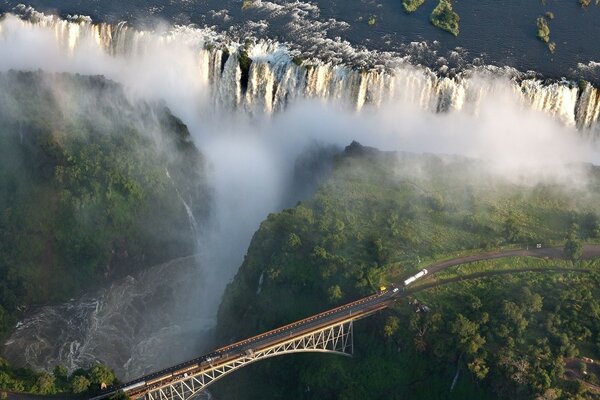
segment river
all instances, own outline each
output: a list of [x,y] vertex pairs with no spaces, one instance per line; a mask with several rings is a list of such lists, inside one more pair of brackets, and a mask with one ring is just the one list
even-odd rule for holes
[[[456,4],[462,19],[463,34],[457,38],[433,28],[425,19],[431,4],[412,16],[404,15],[395,1],[314,2],[255,2],[255,7],[243,11],[237,1],[203,1],[157,2],[85,1],[53,2],[41,0],[30,2],[40,10],[52,8],[68,20],[37,14],[23,6],[17,10],[24,18],[8,16],[0,23],[0,69],[39,69],[103,75],[123,85],[132,96],[164,101],[187,125],[210,166],[214,201],[208,232],[199,232],[199,262],[189,259],[157,267],[70,302],[31,310],[4,346],[3,355],[18,364],[47,369],[60,362],[73,369],[101,360],[114,368],[123,380],[194,357],[211,345],[210,330],[214,325],[221,294],[240,266],[252,235],[268,214],[296,204],[290,193],[300,158],[311,145],[320,152],[327,143],[342,147],[354,140],[386,150],[445,153],[492,159],[500,169],[509,165],[531,179],[538,172],[553,175],[543,162],[599,162],[595,144],[600,114],[600,90],[588,82],[539,79],[538,72],[550,77],[587,77],[578,64],[594,61],[600,8],[582,9],[568,2],[548,1],[545,7],[536,2],[520,6],[484,0],[469,10],[469,3]],[[556,29],[552,27],[559,48],[553,57],[535,37],[535,16],[547,8],[556,13]],[[245,71],[239,61],[243,51],[254,61]],[[140,30],[149,24],[158,26],[155,17],[168,22],[154,31]],[[379,22],[370,27],[363,18],[373,13]],[[3,11],[11,10],[16,2],[0,1]],[[261,37],[244,44],[246,34]],[[562,17],[572,22],[569,26],[559,24]],[[72,17],[76,14],[90,15],[93,19]],[[298,55],[319,57],[297,60]],[[499,18],[504,24],[491,24]]]
[[[64,17],[77,14],[91,16],[95,21],[114,23],[128,21],[135,27],[157,26],[159,20],[170,24],[210,26],[238,37],[254,36],[286,42],[303,52],[325,58],[329,52],[353,63],[375,64],[377,60],[363,58],[358,52],[365,49],[391,53],[399,57],[408,57],[413,64],[422,64],[434,69],[444,66],[459,70],[475,65],[509,66],[522,71],[532,70],[551,78],[567,77],[573,79],[582,78],[600,84],[600,56],[597,49],[597,39],[600,35],[600,7],[592,5],[584,10],[576,0],[550,0],[525,2],[514,0],[500,2],[491,0],[456,2],[454,7],[460,16],[460,36],[455,37],[432,26],[427,19],[437,2],[427,1],[416,13],[408,15],[403,12],[400,0],[315,0],[311,1],[255,0],[252,7],[242,9],[240,0],[173,1],[157,0],[141,0],[129,2],[114,0],[97,1],[91,0],[31,0],[26,3],[41,11],[55,12]],[[557,51],[552,55],[543,43],[536,38],[536,18],[550,10],[556,17],[550,22],[551,40],[557,43]],[[16,0],[1,0],[0,11],[9,11],[22,1]],[[370,26],[367,21],[373,16],[377,22]]]

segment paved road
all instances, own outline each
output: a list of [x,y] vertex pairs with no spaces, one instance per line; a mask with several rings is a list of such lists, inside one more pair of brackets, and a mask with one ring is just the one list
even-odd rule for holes
[[483,271],[467,275],[459,276],[446,279],[417,286],[407,292],[409,295],[431,288],[458,282],[494,276],[516,274],[521,273],[534,272],[538,273],[542,272],[553,273],[590,273],[591,269],[556,267],[546,267],[542,268],[515,268],[500,270]]
[[[387,307],[401,297],[405,296],[409,293],[399,289],[390,288],[384,291],[292,323],[224,347],[194,359],[148,375],[127,383],[116,388],[112,388],[101,394],[91,398],[95,400],[106,398],[119,389],[130,388],[136,384],[141,389],[147,386],[152,386],[158,383],[182,378],[184,373],[193,372],[204,368],[213,363],[219,363],[232,358],[238,357],[250,349],[255,350],[271,346],[286,340],[351,317],[361,318]],[[482,253],[438,262],[426,267],[430,275],[450,267],[472,262],[509,257],[521,257],[526,256],[547,258],[551,259],[564,258],[563,248],[549,248],[522,250],[510,250]],[[588,259],[600,256],[600,245],[585,245],[583,251],[583,258]],[[38,399],[42,397],[27,395],[9,395],[9,399]]]
[[[407,295],[401,290],[394,292],[392,288],[382,292],[307,318],[262,334],[244,340],[222,348],[208,354],[164,370],[159,371],[131,382],[123,386],[124,387],[143,382],[155,382],[163,376],[165,380],[170,379],[169,375],[184,370],[193,366],[203,367],[211,362],[219,363],[226,359],[234,358],[241,355],[247,350],[255,350],[274,345],[291,337],[295,337],[354,315],[366,316],[388,306],[400,297]],[[427,267],[430,275],[450,267],[467,263],[498,258],[532,256],[552,259],[565,258],[562,248],[554,247],[552,248],[510,250],[481,253],[438,262]],[[600,245],[585,245],[583,251],[583,258],[591,258],[600,256]]]
[[[460,257],[449,260],[437,262],[431,265],[426,267],[431,274],[450,267],[473,262],[494,259],[509,257],[533,257],[555,259],[561,259],[565,258],[564,252],[562,247],[549,247],[538,249],[523,249],[496,251],[492,252],[480,253],[468,256]],[[600,245],[583,245],[582,259],[590,259],[600,257]]]
[[[406,295],[400,290],[391,288],[381,292],[295,322],[221,348],[210,353],[194,359],[154,373],[127,383],[115,389],[117,390],[133,386],[143,382],[147,383],[138,389],[143,391],[146,386],[154,386],[159,382],[165,382],[183,378],[185,373],[193,372],[207,367],[212,364],[219,364],[231,359],[240,357],[250,350],[256,351],[302,335],[343,320],[362,318],[387,307],[401,295]],[[112,392],[109,392],[93,398],[95,400],[104,398]],[[137,388],[132,391],[137,392]]]

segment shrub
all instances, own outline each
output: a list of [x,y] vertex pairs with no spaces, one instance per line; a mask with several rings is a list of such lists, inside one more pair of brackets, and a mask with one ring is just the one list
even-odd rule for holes
[[458,14],[453,11],[451,2],[448,0],[440,0],[439,4],[436,7],[433,11],[430,17],[430,20],[434,26],[438,27],[451,33],[455,36],[458,36],[459,32],[459,24],[460,18]]
[[425,0],[403,0],[402,3],[404,10],[406,13],[410,13],[414,12],[423,4]]
[[541,16],[537,18],[537,36],[538,38],[546,43],[548,43],[550,38],[550,30],[547,22],[545,18]]
[[74,377],[72,383],[72,392],[76,394],[82,393],[86,392],[89,389],[91,382],[84,376],[79,375]]

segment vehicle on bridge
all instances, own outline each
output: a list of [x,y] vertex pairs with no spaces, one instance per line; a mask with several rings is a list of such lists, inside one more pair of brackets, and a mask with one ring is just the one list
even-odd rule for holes
[[403,285],[404,283],[404,290],[411,284],[415,282],[417,280],[423,277],[428,274],[428,270],[427,269],[423,269],[423,270],[412,276],[411,276],[405,280],[404,279]]

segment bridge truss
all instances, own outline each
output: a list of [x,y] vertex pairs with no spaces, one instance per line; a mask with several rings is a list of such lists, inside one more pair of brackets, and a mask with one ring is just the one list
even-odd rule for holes
[[142,393],[132,396],[136,399],[153,400],[187,400],[198,397],[205,388],[219,379],[251,363],[279,355],[303,352],[321,352],[353,356],[353,320],[346,320],[303,335],[284,340],[271,346],[247,352],[236,357],[227,359],[209,366],[182,379],[166,383]]

